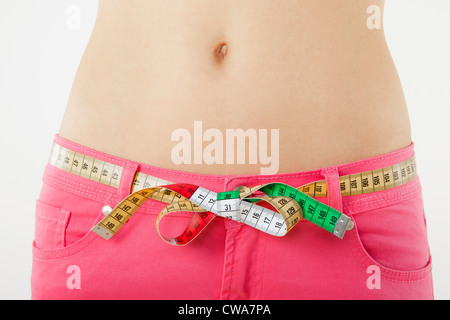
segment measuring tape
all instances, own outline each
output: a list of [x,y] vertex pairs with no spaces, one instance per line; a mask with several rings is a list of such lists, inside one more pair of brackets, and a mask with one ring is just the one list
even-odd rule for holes
[[[239,190],[216,193],[204,188],[189,184],[175,184],[144,189],[136,192],[126,198],[92,229],[95,233],[108,240],[124,225],[146,200],[151,199],[171,204],[159,213],[156,222],[156,229],[163,240],[174,245],[185,245],[195,239],[212,220],[216,216],[222,216],[245,224],[274,236],[284,237],[303,217],[308,220],[339,237],[342,238],[346,230],[354,227],[351,219],[342,213],[310,197],[291,186],[281,183],[271,183],[250,188],[244,186]],[[162,218],[170,213],[180,211],[194,213],[192,220],[180,236],[172,238],[164,237],[159,230],[159,224]],[[247,198],[259,190],[268,196]],[[257,204],[261,202],[265,202],[271,205],[275,211]]]
[[[169,204],[159,214],[156,220],[156,229],[161,238],[172,245],[186,245],[196,238],[215,217],[219,216],[240,222],[279,238],[285,235],[303,218],[315,224],[342,239],[346,230],[351,230],[354,226],[352,220],[344,214],[311,197],[327,197],[326,181],[319,181],[297,188],[278,182],[251,187],[241,187],[237,190],[216,193],[204,188],[190,184],[177,184],[138,172],[135,176],[131,193],[91,230],[107,240],[114,236],[148,198]],[[417,174],[415,156],[399,164],[385,168],[340,177],[341,194],[344,196],[369,193],[389,189],[411,181]],[[81,154],[54,144],[48,163],[66,171],[115,188],[119,188],[122,167]],[[189,224],[181,235],[172,238],[161,235],[159,228],[160,221],[168,214],[173,212],[192,212],[193,216]]]

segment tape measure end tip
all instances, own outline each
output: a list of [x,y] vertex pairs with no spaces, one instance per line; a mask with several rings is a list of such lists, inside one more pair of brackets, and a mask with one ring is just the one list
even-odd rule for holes
[[92,227],[92,231],[101,237],[106,240],[109,240],[113,235],[113,233],[109,230],[108,230],[101,226],[97,225],[93,228]]

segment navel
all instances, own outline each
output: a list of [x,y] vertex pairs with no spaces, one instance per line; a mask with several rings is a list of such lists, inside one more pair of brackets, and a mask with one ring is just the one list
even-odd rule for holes
[[228,47],[227,43],[224,42],[220,42],[216,47],[215,51],[214,52],[215,58],[216,58],[218,62],[223,62],[223,61],[227,55],[228,51]]

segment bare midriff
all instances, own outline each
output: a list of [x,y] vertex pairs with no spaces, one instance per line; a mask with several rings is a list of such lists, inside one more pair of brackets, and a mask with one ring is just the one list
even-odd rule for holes
[[[100,0],[96,23],[75,78],[59,134],[64,138],[99,151],[138,162],[164,168],[203,174],[230,175],[262,174],[261,168],[268,167],[259,155],[259,149],[267,148],[266,154],[279,163],[272,173],[296,172],[343,164],[404,148],[411,143],[410,122],[401,84],[386,42],[383,27],[369,27],[369,22],[376,22],[376,11],[367,8],[379,8],[382,16],[385,1],[313,0],[214,0]],[[234,157],[226,150],[227,131],[257,133],[257,149],[250,146],[255,140],[247,139],[244,149],[235,142]],[[186,137],[174,139],[179,132],[190,133],[190,152]],[[242,162],[237,160],[239,151],[246,155]],[[186,146],[181,158],[180,145]],[[266,132],[267,140],[260,134]],[[278,135],[278,141],[270,140]]]

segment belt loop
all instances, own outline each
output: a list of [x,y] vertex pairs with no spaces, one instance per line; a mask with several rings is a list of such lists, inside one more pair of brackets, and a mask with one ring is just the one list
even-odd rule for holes
[[118,199],[117,198],[118,203],[128,196],[131,192],[132,187],[134,180],[134,178],[140,164],[129,161],[126,161],[123,167],[122,175],[121,177],[117,195]]
[[339,212],[343,212],[342,197],[340,186],[338,167],[334,166],[336,167],[332,167],[321,169],[321,173],[325,178],[327,186],[327,195],[328,205],[333,208],[339,211]]

